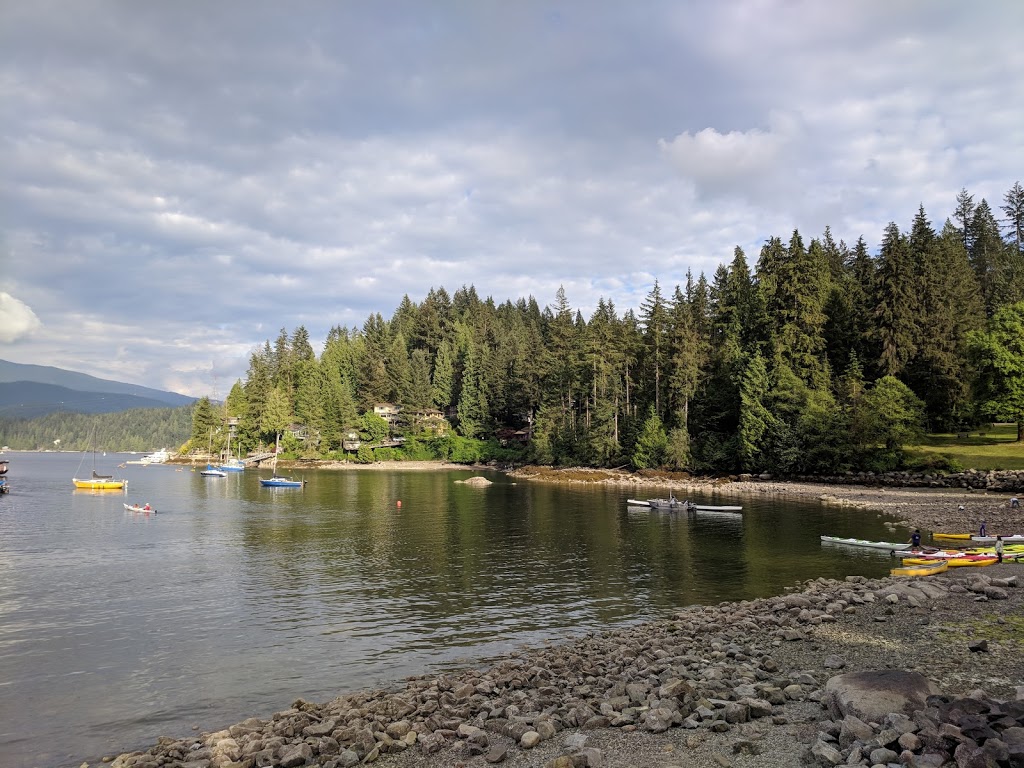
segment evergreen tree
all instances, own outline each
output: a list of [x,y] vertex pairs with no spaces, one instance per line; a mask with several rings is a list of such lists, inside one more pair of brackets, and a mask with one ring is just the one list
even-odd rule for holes
[[1024,187],[1018,180],[1004,196],[1004,203],[1001,209],[1005,214],[1006,229],[1008,234],[1009,240],[1015,248],[1018,257],[1024,256]]
[[891,222],[886,229],[879,258],[877,281],[876,305],[874,311],[876,330],[881,349],[880,368],[885,375],[899,375],[903,373],[907,364],[917,352],[915,342],[919,337],[917,322],[919,305],[914,265],[911,260],[907,238],[901,233],[895,223]]
[[823,378],[825,374],[823,329],[825,324],[824,308],[828,289],[828,265],[820,245],[815,239],[807,250],[798,231],[794,231],[784,258],[778,268],[774,295],[769,307],[774,310],[780,350],[787,360],[792,370],[806,382],[821,386],[826,383]]
[[432,403],[431,370],[427,352],[423,349],[415,349],[410,357],[409,380],[409,390],[406,401],[408,405],[418,410],[423,410],[431,407]]
[[652,378],[648,384],[650,396],[659,419],[663,416],[663,404],[666,399],[664,391],[665,373],[667,368],[668,348],[669,314],[657,280],[640,307],[640,319],[643,332],[644,348],[643,369]]
[[[701,338],[694,324],[691,309],[682,290],[677,286],[672,300],[668,337],[669,375],[667,391],[670,419],[673,429],[678,429],[688,435],[690,403],[698,390],[701,368],[707,359],[707,342]],[[672,442],[676,449],[673,459],[678,466],[688,463],[688,456],[679,455],[678,451],[683,437],[676,435]],[[739,335],[738,321],[734,331]],[[688,452],[689,439],[687,435],[686,442]]]
[[755,351],[747,360],[740,388],[740,412],[738,436],[738,457],[740,469],[745,472],[760,472],[770,468],[766,451],[766,438],[771,436],[778,428],[777,421],[762,399],[770,391],[770,380],[763,358]]
[[958,230],[965,252],[971,253],[975,239],[974,230],[974,219],[976,207],[974,203],[973,196],[968,193],[966,189],[962,188],[956,199],[956,208],[954,214],[954,218],[959,224]]
[[243,450],[253,450],[262,440],[262,425],[268,397],[272,386],[270,378],[270,362],[273,356],[268,341],[262,349],[252,353],[246,381],[243,387],[245,396],[246,410],[240,425],[241,429],[239,436]]
[[244,388],[240,380],[236,380],[231,389],[225,401],[225,412],[228,417],[243,417],[246,411],[246,397]]
[[455,353],[452,343],[448,340],[444,340],[440,345],[435,361],[431,385],[431,395],[434,406],[439,409],[444,410],[454,404],[455,368]]
[[486,396],[481,386],[480,375],[479,356],[480,350],[471,344],[467,350],[465,364],[462,377],[462,384],[457,409],[459,433],[463,436],[469,438],[481,437],[486,430],[489,414]]
[[262,416],[260,427],[262,435],[268,444],[275,444],[282,434],[291,424],[292,418],[290,399],[282,384],[273,388],[268,392],[266,406]]
[[204,396],[197,401],[192,410],[192,427],[190,441],[192,450],[197,450],[208,445],[214,430],[219,428],[219,422],[213,405],[208,397]]
[[325,432],[330,432],[326,418],[326,395],[325,378],[317,359],[300,359],[296,367],[295,417],[306,429],[307,437],[305,448],[306,454],[314,454],[318,451]]
[[667,446],[667,437],[661,421],[652,405],[649,409],[647,417],[637,438],[631,457],[632,465],[638,469],[657,468],[663,465]]
[[404,335],[399,331],[391,339],[385,359],[385,369],[389,382],[389,391],[385,400],[404,405],[411,404],[412,376],[410,358],[406,347]]
[[365,411],[372,408],[375,403],[389,402],[394,391],[393,381],[388,373],[387,359],[391,349],[391,340],[388,326],[379,313],[374,313],[364,323],[362,331],[363,344],[357,368],[356,391],[358,408]]
[[958,429],[970,409],[970,373],[966,365],[966,337],[969,332],[982,326],[984,318],[980,295],[958,232],[948,221],[940,236],[935,236],[926,221],[915,220],[915,229],[922,233],[916,238],[911,236],[911,247],[917,263],[921,313],[920,322],[921,332],[916,344],[917,353],[907,368],[907,383],[925,402],[929,421],[933,428]]
[[974,241],[969,251],[970,262],[978,281],[986,311],[986,315],[990,317],[1005,300],[1009,293],[1006,289],[1007,277],[1005,247],[998,224],[986,200],[983,199],[975,211],[972,229]]

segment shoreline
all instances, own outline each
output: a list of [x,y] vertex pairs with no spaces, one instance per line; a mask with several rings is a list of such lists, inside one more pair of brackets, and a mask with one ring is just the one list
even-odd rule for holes
[[[822,705],[827,679],[846,672],[894,668],[921,673],[947,694],[1024,699],[1024,648],[1024,591],[1016,585],[1024,575],[1019,564],[1007,563],[913,579],[848,577],[845,581],[812,580],[776,597],[680,609],[671,618],[595,633],[561,643],[515,650],[485,669],[470,668],[409,678],[388,688],[347,692],[326,703],[296,702],[281,712],[260,715],[220,730],[162,738],[148,749],[103,759],[117,768],[251,768],[311,765],[340,768],[373,762],[388,768],[480,768],[495,763],[516,768],[568,768],[578,766],[685,768],[701,766],[780,768],[797,764],[822,730],[838,729]],[[701,480],[579,470],[560,471],[557,478],[538,478],[525,468],[506,473],[517,481],[602,483],[623,487],[688,491],[731,499],[767,494],[855,507],[892,518],[892,525],[973,532],[982,513],[991,530],[1021,522],[1021,511],[1008,509],[1009,494],[963,490],[886,488],[789,482]],[[498,471],[493,467],[409,461],[404,469]],[[971,652],[967,646],[981,637],[989,644],[985,653]],[[368,469],[376,465],[351,465],[334,469]],[[375,468],[398,469],[400,463],[386,463]]]
[[[894,743],[901,732],[891,726],[910,711],[861,720],[829,712],[829,690],[837,676],[863,672],[911,672],[952,700],[968,696],[976,702],[1024,700],[1024,591],[1019,586],[1021,566],[1007,563],[917,579],[848,577],[843,581],[815,579],[781,596],[681,609],[668,618],[513,652],[485,669],[466,669],[413,677],[389,688],[351,692],[324,703],[298,701],[271,716],[250,718],[220,730],[161,740],[148,749],[103,759],[115,768],[260,768],[264,766],[346,768],[371,762],[386,768],[480,768],[497,763],[514,768],[705,768],[778,768],[845,763],[848,753],[830,762],[804,762],[814,749],[850,752]],[[854,725],[868,733],[852,744],[833,738]],[[939,732],[953,743],[971,741],[947,724]],[[906,750],[931,757],[920,739],[906,741]],[[941,701],[929,699],[933,709],[914,714],[914,724],[932,716]],[[923,766],[953,765],[951,745],[949,762],[905,762]]]
[[1010,499],[1016,494],[1001,491],[942,488],[901,487],[804,481],[769,480],[734,480],[726,478],[698,478],[673,476],[669,473],[648,476],[619,470],[601,470],[581,469],[550,470],[545,468],[525,467],[506,473],[517,479],[539,482],[599,484],[656,491],[686,491],[731,499],[768,495],[856,508],[890,517],[892,526],[916,527],[937,532],[976,532],[984,519],[989,530],[1004,534],[1024,532],[1024,509],[1010,509]]

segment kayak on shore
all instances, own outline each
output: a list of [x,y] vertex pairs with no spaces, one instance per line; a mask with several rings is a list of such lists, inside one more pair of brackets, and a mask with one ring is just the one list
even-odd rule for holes
[[904,560],[902,565],[890,570],[891,576],[926,576],[944,572],[949,568],[949,561],[942,559],[926,562],[928,563],[913,564],[908,560]]
[[[963,555],[961,556],[940,560],[947,563],[949,567],[984,566],[995,564],[998,560],[997,556],[979,555]],[[902,560],[903,564],[908,566],[921,565],[937,562],[935,558],[921,557],[909,557]]]

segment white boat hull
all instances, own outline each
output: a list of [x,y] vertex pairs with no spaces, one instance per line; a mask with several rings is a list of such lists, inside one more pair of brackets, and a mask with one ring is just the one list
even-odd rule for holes
[[913,546],[909,543],[884,542],[826,536],[820,536],[820,540],[824,543],[835,544],[841,544],[850,546],[875,549],[887,551],[901,551],[909,549]]

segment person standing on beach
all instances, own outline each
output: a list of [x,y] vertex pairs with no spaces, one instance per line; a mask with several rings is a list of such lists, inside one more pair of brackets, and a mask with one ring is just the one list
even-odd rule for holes
[[984,537],[987,535],[986,521],[982,519],[979,531],[979,536]]
[[1019,499],[1015,496],[1010,499],[1010,509],[1020,509],[1020,504]]
[[1004,543],[1001,535],[997,535],[995,545],[995,553],[998,559],[997,563],[1003,563]]
[[910,540],[912,549],[916,549],[920,548],[921,542],[921,534],[919,529],[915,529],[912,534]]

